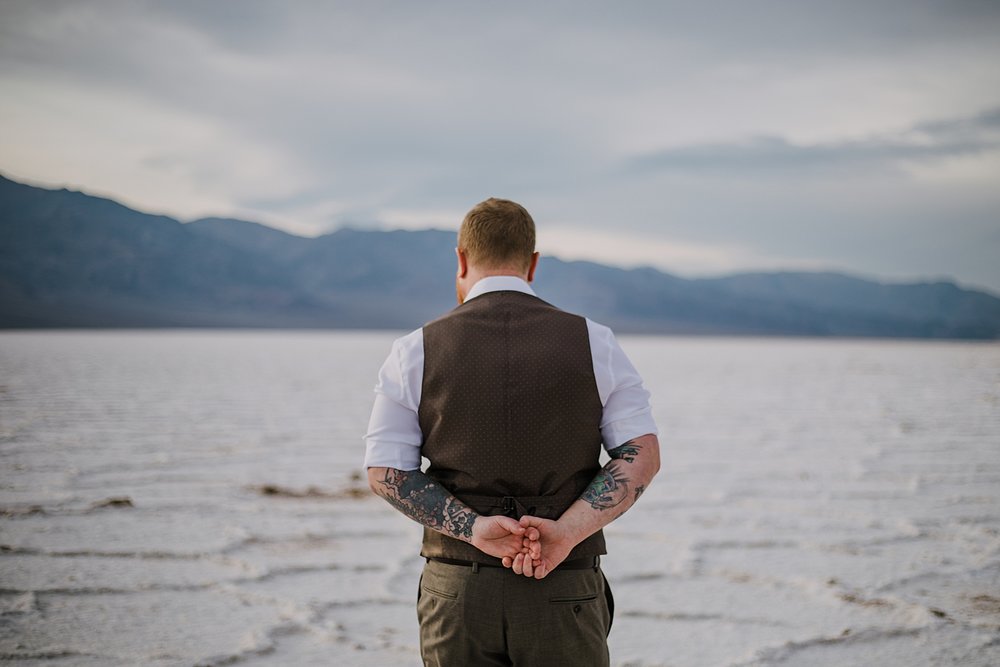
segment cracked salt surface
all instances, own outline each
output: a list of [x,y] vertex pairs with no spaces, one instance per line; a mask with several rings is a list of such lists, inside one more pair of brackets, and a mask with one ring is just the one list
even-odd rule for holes
[[[359,471],[374,376],[394,336],[378,332],[0,332],[0,458],[0,660],[22,665],[420,665],[415,606],[421,530],[367,492]],[[615,666],[727,666],[889,664],[1000,665],[1000,347],[991,344],[621,337],[652,393],[665,466],[637,507],[607,529],[610,554],[603,562],[618,604],[610,643]]]

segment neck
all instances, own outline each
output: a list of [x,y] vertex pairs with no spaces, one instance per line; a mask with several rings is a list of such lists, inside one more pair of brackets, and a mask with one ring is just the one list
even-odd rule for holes
[[529,282],[527,274],[516,270],[502,269],[484,269],[470,266],[466,274],[457,280],[456,285],[458,300],[460,304],[464,302],[467,295],[476,283],[485,278],[502,276],[513,277]]
[[527,281],[527,273],[509,269],[477,269],[470,267],[469,276],[471,281],[470,285],[473,285],[480,280],[484,278],[501,276],[514,277]]

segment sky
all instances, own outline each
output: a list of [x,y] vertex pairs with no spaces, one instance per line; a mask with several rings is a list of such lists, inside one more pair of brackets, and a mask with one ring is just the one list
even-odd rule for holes
[[628,267],[646,265],[687,277],[762,270],[837,270],[888,281],[951,279],[1000,294],[1000,3],[990,0],[606,2],[375,2],[3,0],[0,4],[0,174],[34,184],[71,187],[184,220],[213,215],[249,219],[310,237],[342,227],[381,229],[456,229],[467,209],[490,195],[513,199],[526,206],[536,220],[541,253]]

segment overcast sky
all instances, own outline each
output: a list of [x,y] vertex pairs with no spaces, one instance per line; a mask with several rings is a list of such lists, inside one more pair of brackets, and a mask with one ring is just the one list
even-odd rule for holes
[[690,277],[750,269],[831,268],[889,280],[945,277],[1000,293],[1000,3],[987,0],[820,2],[353,2],[116,2],[0,2],[0,172],[15,179],[109,195],[133,207],[189,219],[212,215],[243,217],[309,236],[341,227],[455,229],[467,208],[490,195],[516,199],[533,212],[543,253],[628,266],[645,264]]

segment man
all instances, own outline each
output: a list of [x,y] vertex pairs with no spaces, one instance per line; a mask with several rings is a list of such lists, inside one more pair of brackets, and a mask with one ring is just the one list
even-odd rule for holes
[[[427,559],[419,589],[420,648],[425,666],[544,665],[609,665],[607,638],[613,613],[610,592],[599,566],[599,556],[606,553],[602,528],[633,505],[659,469],[659,446],[645,388],[608,328],[562,311],[536,297],[530,286],[538,263],[533,219],[523,207],[508,200],[490,199],[475,206],[464,219],[458,235],[456,288],[459,307],[395,342],[380,372],[366,443],[366,464],[371,489],[425,527],[421,555]],[[611,459],[603,468],[598,461],[603,445]],[[430,461],[425,473],[420,470],[422,456]]]

